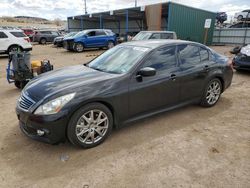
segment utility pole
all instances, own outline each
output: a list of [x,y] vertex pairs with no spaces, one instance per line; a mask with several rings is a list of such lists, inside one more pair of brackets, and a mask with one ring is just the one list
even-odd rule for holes
[[86,0],[84,0],[84,2],[85,14],[87,14],[87,11]]
[[135,7],[137,7],[137,0],[135,0]]

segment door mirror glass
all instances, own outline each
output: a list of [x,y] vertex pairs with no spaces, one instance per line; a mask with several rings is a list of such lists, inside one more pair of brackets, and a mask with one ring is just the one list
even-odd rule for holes
[[145,67],[141,69],[140,69],[138,73],[138,75],[140,75],[144,77],[154,76],[156,73],[156,69],[149,67]]

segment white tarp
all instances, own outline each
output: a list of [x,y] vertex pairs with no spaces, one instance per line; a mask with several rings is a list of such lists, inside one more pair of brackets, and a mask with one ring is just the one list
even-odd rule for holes
[[246,54],[244,55],[250,56],[250,44],[246,45],[248,46],[242,47],[240,52],[242,53],[240,54]]

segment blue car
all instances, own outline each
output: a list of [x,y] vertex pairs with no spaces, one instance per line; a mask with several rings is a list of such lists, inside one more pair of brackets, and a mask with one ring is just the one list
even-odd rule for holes
[[85,48],[100,48],[107,47],[108,49],[113,47],[116,43],[116,34],[111,31],[112,30],[104,29],[93,29],[89,30],[84,30],[76,34],[75,36],[64,39],[63,44],[64,48],[71,51],[82,52],[83,52]]

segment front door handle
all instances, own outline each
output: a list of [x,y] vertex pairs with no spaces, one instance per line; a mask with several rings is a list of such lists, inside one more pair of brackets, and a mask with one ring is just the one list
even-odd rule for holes
[[176,79],[176,75],[175,74],[171,74],[170,76],[171,80],[175,81]]
[[208,72],[209,70],[209,66],[207,65],[205,65],[203,69],[204,71]]

